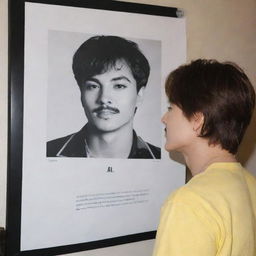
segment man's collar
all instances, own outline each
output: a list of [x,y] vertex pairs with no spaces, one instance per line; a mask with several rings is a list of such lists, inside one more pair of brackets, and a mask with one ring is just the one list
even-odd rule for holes
[[[59,156],[70,157],[88,157],[88,155],[86,151],[86,124],[81,130],[74,134],[70,138],[68,142],[62,150]],[[135,131],[133,129],[133,138],[132,145],[128,158],[154,158],[154,156],[148,144],[143,140],[139,137],[137,135]]]

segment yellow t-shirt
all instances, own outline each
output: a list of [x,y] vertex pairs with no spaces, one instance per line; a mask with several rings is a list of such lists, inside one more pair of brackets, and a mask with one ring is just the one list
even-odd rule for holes
[[211,256],[215,255],[222,256],[256,256],[256,179],[238,163],[230,163],[215,163],[211,165],[202,173],[195,176],[185,185],[170,195],[162,209],[160,224],[158,228],[156,242],[153,256]]

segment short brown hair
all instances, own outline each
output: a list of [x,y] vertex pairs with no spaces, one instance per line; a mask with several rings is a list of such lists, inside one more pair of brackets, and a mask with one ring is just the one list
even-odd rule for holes
[[228,62],[221,63],[215,60],[198,59],[186,65],[181,66],[169,74],[166,83],[165,88],[167,96],[170,102],[181,108],[185,116],[189,119],[196,113],[201,112],[204,116],[204,123],[199,136],[208,138],[210,144],[220,144],[222,148],[233,154],[237,152],[240,143],[244,135],[246,129],[250,122],[255,104],[255,92],[253,86],[244,72],[239,66],[234,63]]

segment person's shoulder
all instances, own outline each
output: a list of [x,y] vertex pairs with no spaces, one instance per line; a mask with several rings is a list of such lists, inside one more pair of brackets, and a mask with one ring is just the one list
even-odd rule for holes
[[190,188],[195,188],[199,187],[205,188],[208,190],[212,187],[220,188],[222,185],[226,187],[227,187],[228,183],[239,179],[241,174],[242,166],[238,163],[226,162],[228,163],[214,163],[209,166],[202,172],[197,174],[188,182],[188,186],[192,187]]
[[[205,171],[194,176],[185,186],[182,190],[179,195],[188,198],[192,201],[191,197],[198,202],[202,202],[217,206],[217,205],[229,208],[229,205],[239,201],[242,206],[243,198],[247,198],[248,188],[254,192],[255,182],[253,177],[249,173],[245,171],[241,164],[234,162],[227,163],[215,163],[208,167]],[[246,174],[245,176],[244,171]]]
[[191,200],[189,199],[193,198],[197,197],[197,193],[192,189],[191,188],[191,187],[186,184],[185,184],[170,194],[168,198],[167,197],[167,202],[171,203],[180,202],[185,202],[187,200]]
[[200,193],[199,194],[195,191],[194,191],[186,184],[171,193],[164,203],[161,211],[170,211],[170,209],[174,210],[175,209],[182,209],[184,208],[189,209],[195,211],[199,208],[203,208],[201,207],[207,204],[207,203]]
[[52,140],[48,141],[47,144],[47,157],[56,157],[58,153],[61,149],[69,140],[72,136],[74,134],[71,134],[69,135]]
[[209,192],[211,188],[216,191],[220,191],[230,189],[234,189],[234,185],[238,186],[244,184],[244,176],[250,176],[249,174],[243,167],[240,163],[236,162],[217,162],[219,163],[214,163],[209,166],[205,171],[194,176],[188,184],[192,187],[201,187],[207,190]]

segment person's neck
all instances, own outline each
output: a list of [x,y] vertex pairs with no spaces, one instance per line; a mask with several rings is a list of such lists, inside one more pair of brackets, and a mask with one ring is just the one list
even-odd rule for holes
[[90,157],[99,158],[128,158],[132,146],[133,138],[133,124],[128,124],[116,130],[111,132],[100,132],[95,129],[87,129],[86,134],[86,138],[87,148]]
[[194,145],[190,148],[183,151],[182,153],[185,159],[186,163],[192,174],[192,176],[194,176],[205,171],[207,167],[214,163],[221,162],[237,162],[235,155],[234,155],[223,149],[218,145],[211,145],[209,146],[207,141],[205,141],[199,145]]

